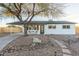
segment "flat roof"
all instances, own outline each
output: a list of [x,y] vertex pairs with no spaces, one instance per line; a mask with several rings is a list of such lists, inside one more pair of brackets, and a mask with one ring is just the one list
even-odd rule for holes
[[[65,21],[32,21],[28,24],[76,24],[76,23]],[[20,22],[11,22],[13,23],[6,23],[9,24],[21,25],[24,23]]]

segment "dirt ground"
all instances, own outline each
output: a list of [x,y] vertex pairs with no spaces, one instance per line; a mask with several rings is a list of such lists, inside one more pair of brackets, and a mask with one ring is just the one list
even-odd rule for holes
[[[22,36],[13,41],[6,46],[0,53],[0,54],[4,54],[4,56],[56,56],[54,55],[58,56],[62,56],[62,49],[61,48],[57,43],[56,46],[52,43],[50,43],[50,39],[49,36],[45,35],[31,35],[29,36]],[[42,43],[41,44],[37,44],[34,46],[32,46],[32,41],[33,37],[37,37],[37,38],[41,39]]]

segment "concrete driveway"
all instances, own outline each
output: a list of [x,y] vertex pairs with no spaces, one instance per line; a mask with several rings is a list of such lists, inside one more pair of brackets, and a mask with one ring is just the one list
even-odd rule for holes
[[9,43],[17,38],[22,34],[19,33],[15,33],[17,34],[14,34],[3,37],[0,38],[0,50],[1,50]]

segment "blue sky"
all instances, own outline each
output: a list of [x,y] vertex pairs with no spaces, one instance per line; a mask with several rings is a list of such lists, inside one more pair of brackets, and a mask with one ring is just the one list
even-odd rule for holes
[[[71,3],[73,4],[68,4],[66,8],[65,7],[64,11],[66,15],[65,16],[58,19],[54,19],[58,21],[60,20],[67,21],[69,21],[79,23],[79,4],[77,3]],[[0,20],[0,24],[4,24],[8,22],[12,22],[13,21],[14,22],[16,20],[11,20],[11,18],[7,19],[9,18],[4,18],[7,20]],[[44,18],[39,17],[35,17],[34,20],[48,20],[52,18],[46,18],[42,17]]]

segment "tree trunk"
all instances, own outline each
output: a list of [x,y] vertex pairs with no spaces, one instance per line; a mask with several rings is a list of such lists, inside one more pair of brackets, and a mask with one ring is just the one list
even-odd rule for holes
[[24,35],[27,36],[27,26],[28,25],[24,24]]

